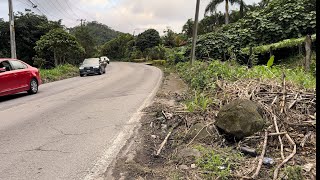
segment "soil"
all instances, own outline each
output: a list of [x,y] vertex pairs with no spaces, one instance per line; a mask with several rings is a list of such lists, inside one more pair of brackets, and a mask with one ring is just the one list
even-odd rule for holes
[[[151,106],[144,109],[145,115],[140,119],[141,126],[136,129],[134,135],[130,138],[125,146],[121,150],[117,157],[104,174],[104,179],[119,179],[123,180],[140,179],[167,179],[168,174],[171,170],[176,168],[168,164],[169,166],[166,165],[168,160],[166,156],[155,156],[157,149],[158,151],[159,146],[167,134],[169,127],[173,125],[168,122],[166,124],[167,128],[163,130],[160,128],[161,124],[154,123],[156,118],[162,117],[162,110],[167,111],[171,108],[182,106],[178,103],[183,100],[183,96],[187,91],[187,85],[174,73],[165,74],[162,86],[160,88]],[[174,150],[173,147],[166,145],[160,154],[168,154]],[[169,137],[168,144],[171,143]]]
[[[228,141],[213,125],[217,114],[222,106],[238,98],[248,98],[263,105],[266,109],[271,108],[271,114],[266,111],[264,115],[270,125],[266,129],[270,133],[274,132],[272,117],[272,111],[279,116],[278,125],[281,132],[287,132],[296,144],[297,149],[296,154],[279,170],[278,179],[315,179],[316,155],[316,134],[315,121],[310,119],[310,115],[315,115],[315,97],[314,92],[303,92],[288,85],[287,106],[289,107],[296,93],[302,94],[300,99],[284,113],[279,112],[281,101],[274,101],[275,97],[282,89],[281,85],[258,80],[231,82],[216,82],[218,88],[213,96],[215,102],[203,111],[187,112],[184,103],[192,97],[187,85],[175,73],[165,73],[164,81],[152,105],[144,109],[145,114],[140,120],[141,126],[136,129],[133,136],[121,150],[117,157],[104,174],[104,179],[138,180],[163,179],[220,179],[215,176],[207,176],[210,172],[198,166],[196,157],[181,157],[182,152],[191,152],[197,155],[197,147],[208,149],[221,157],[230,161],[230,174],[225,178],[230,179],[249,179],[255,173],[263,145],[264,137],[263,132],[259,132],[248,138],[241,141]],[[278,136],[272,136],[268,138],[265,157],[271,158],[274,163],[269,165],[263,165],[256,179],[272,179],[276,167],[282,162],[279,145]],[[235,155],[240,153],[239,146],[251,148],[257,152],[255,157],[244,154],[239,157]],[[284,147],[284,156],[288,157],[291,153],[293,147],[286,138],[282,136]],[[159,155],[155,155],[169,132],[172,132]],[[206,154],[201,151],[201,159]],[[186,150],[187,145],[192,150]]]

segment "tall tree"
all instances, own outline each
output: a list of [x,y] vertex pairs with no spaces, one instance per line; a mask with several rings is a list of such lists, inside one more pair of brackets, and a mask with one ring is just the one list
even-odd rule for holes
[[194,21],[192,19],[188,19],[186,23],[184,25],[182,29],[182,32],[186,35],[188,36],[186,37],[192,37],[193,31],[193,27]]
[[39,39],[36,43],[37,46],[34,48],[37,52],[39,56],[40,57],[44,57],[49,54],[51,54],[51,58],[53,56],[54,61],[54,65],[57,66],[61,64],[68,63],[76,64],[79,63],[79,57],[76,57],[83,55],[85,51],[83,47],[79,44],[74,36],[68,33],[64,30],[59,28],[60,29],[55,29],[50,31]]
[[74,30],[73,34],[77,39],[77,40],[85,50],[85,57],[88,58],[94,56],[96,49],[95,50],[95,45],[93,37],[90,34],[89,30],[87,26],[83,26]]
[[[235,3],[240,4],[240,7],[242,4],[242,9],[243,11],[244,2],[241,0],[211,0],[207,6],[206,6],[205,10],[205,14],[209,13],[209,12],[211,13],[216,12],[216,9],[218,5],[224,2],[225,2],[225,24],[229,24],[229,2],[232,6]],[[240,8],[241,10],[241,7]]]
[[[61,21],[49,21],[45,16],[41,16],[29,11],[24,12],[26,13],[18,12],[15,16],[15,29],[17,49],[17,57],[22,60],[30,64],[34,64],[32,58],[36,55],[36,51],[32,48],[37,45],[36,43],[40,38],[42,36],[51,30],[57,28],[62,28]],[[3,57],[10,57],[10,39],[9,22],[1,20],[0,23],[0,55]]]
[[136,45],[141,51],[143,51],[148,48],[152,48],[160,44],[161,39],[160,38],[159,32],[154,29],[149,29],[145,31],[137,36]]

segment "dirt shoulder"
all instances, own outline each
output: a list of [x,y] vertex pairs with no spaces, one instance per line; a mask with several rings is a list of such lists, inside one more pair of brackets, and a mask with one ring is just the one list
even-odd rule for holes
[[[134,135],[130,138],[125,146],[121,150],[116,159],[107,170],[104,175],[104,179],[167,179],[167,172],[163,171],[164,164],[167,160],[166,157],[159,156],[155,156],[157,150],[167,133],[171,125],[168,123],[159,124],[154,122],[162,116],[162,110],[168,110],[182,105],[179,104],[187,90],[187,85],[174,73],[165,74],[162,86],[160,88],[151,106],[144,109],[145,115],[140,119],[141,126],[136,129]],[[164,147],[161,153],[166,153],[173,150]],[[175,167],[164,167],[168,170]]]
[[[266,151],[258,173],[255,179],[273,179],[276,169],[279,179],[315,179],[316,156],[315,151],[316,143],[315,122],[310,120],[310,114],[315,113],[315,106],[308,100],[316,97],[312,93],[302,92],[298,89],[288,86],[286,113],[279,113],[281,101],[274,100],[282,90],[281,85],[257,80],[231,82],[221,81],[216,81],[217,89],[210,97],[213,102],[205,108],[207,97],[199,96],[196,101],[202,101],[202,105],[196,110],[190,108],[195,101],[195,97],[190,92],[187,85],[174,73],[165,73],[164,81],[152,105],[144,110],[145,114],[140,120],[141,126],[136,129],[134,135],[122,149],[116,159],[104,174],[104,179],[119,179],[126,180],[137,179],[141,180],[158,179],[251,179],[256,171],[261,153]],[[218,113],[222,106],[238,98],[250,99],[274,110],[281,120],[278,120],[279,128],[282,135],[273,135],[268,138],[266,149],[264,147],[264,131],[259,132],[240,141],[228,141],[217,129],[213,124]],[[269,123],[266,129],[271,135],[274,131],[272,114],[265,113],[265,117]],[[302,98],[299,102],[293,99],[296,94],[300,94]],[[285,134],[289,135],[293,139],[294,147]],[[280,147],[278,136],[282,138],[283,148]],[[250,154],[247,150],[255,152]],[[291,159],[285,160],[292,155]],[[247,148],[246,153],[243,148]]]

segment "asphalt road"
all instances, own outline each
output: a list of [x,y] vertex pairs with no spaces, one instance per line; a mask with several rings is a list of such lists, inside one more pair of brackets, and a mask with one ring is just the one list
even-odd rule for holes
[[78,77],[46,84],[40,86],[38,94],[30,96],[21,94],[0,98],[0,179],[8,180],[21,179],[41,179],[45,180],[58,179],[97,179],[104,172],[131,134],[134,128],[138,126],[142,108],[148,105],[151,101],[161,83],[162,73],[158,68],[139,64],[121,63],[112,62],[108,65],[106,74],[99,76]]

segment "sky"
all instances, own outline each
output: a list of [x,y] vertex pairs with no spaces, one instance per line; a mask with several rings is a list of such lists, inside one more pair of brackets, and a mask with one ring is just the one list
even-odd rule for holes
[[[20,11],[24,12],[24,8],[31,9],[38,14],[44,14],[51,20],[63,19],[61,23],[68,27],[72,27],[80,24],[80,19],[84,19],[87,21],[97,21],[107,25],[115,30],[132,34],[133,33],[138,34],[149,28],[154,28],[162,34],[164,29],[169,28],[179,33],[182,29],[182,27],[189,18],[194,18],[195,14],[196,0],[13,0],[14,12]],[[8,19],[8,0],[0,0],[0,18]],[[204,9],[210,0],[201,0],[199,17],[201,20],[204,16]],[[260,0],[243,0],[247,4],[251,4],[260,2]],[[224,12],[224,2],[218,6],[217,11]],[[238,5],[234,5],[229,9],[239,9]],[[33,4],[38,7],[32,8]]]

